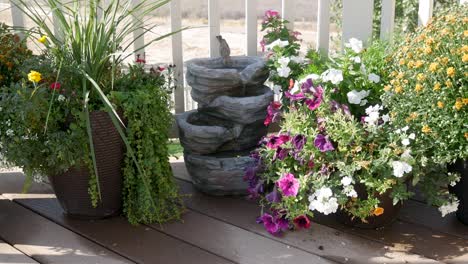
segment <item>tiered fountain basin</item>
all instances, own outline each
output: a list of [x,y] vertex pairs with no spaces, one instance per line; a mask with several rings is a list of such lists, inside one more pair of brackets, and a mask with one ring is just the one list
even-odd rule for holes
[[267,133],[267,129],[263,124],[268,106],[273,99],[273,92],[263,84],[268,77],[264,60],[259,57],[230,57],[229,66],[224,66],[222,58],[195,59],[187,62],[187,80],[192,89],[192,98],[199,103],[199,109],[182,114],[177,117],[180,141],[184,149],[185,164],[194,184],[199,190],[214,195],[231,195],[244,194],[248,185],[242,180],[245,169],[253,160],[247,155]]

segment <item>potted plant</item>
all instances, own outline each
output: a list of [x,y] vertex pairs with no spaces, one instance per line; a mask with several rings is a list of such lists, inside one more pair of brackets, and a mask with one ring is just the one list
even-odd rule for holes
[[[18,6],[38,27],[27,31],[44,48],[41,55],[32,57],[21,66],[25,76],[22,81],[2,87],[0,105],[4,113],[0,118],[11,125],[5,131],[1,131],[1,153],[9,163],[22,167],[29,181],[37,177],[48,176],[62,206],[68,214],[80,217],[99,218],[115,215],[120,212],[123,189],[124,212],[132,223],[162,221],[169,218],[167,212],[173,217],[180,216],[181,205],[168,164],[167,149],[163,143],[167,138],[169,104],[167,98],[166,74],[149,74],[140,69],[137,76],[134,70],[129,73],[122,73],[123,61],[134,54],[126,52],[134,40],[125,42],[126,37],[138,29],[148,30],[141,20],[133,19],[135,14],[143,16],[167,3],[169,1],[144,1],[132,7],[131,2],[122,3],[117,0],[108,2],[105,8],[100,6],[100,1],[75,1],[70,5],[62,6],[60,1],[50,0],[47,4],[56,20],[57,34],[46,23],[50,16],[41,8],[37,9],[23,2]],[[160,144],[152,152],[138,144],[155,137]],[[157,109],[162,118],[158,122],[152,121],[144,114],[146,109]],[[133,105],[138,102],[144,107],[140,116],[132,114]],[[141,101],[144,94],[148,97],[157,96],[152,102]],[[158,168],[146,164],[158,160]],[[147,43],[146,45],[170,35],[170,33]],[[130,82],[128,78],[136,78],[145,82],[134,80]],[[118,96],[119,91],[126,96]],[[130,162],[134,170],[129,170]]]
[[[423,187],[426,191],[428,201],[437,205],[443,216],[458,209],[457,216],[463,223],[468,224],[467,162],[468,152],[468,133],[466,125],[468,118],[468,84],[466,72],[468,59],[467,32],[467,5],[454,6],[434,17],[428,25],[420,28],[413,34],[409,35],[398,45],[390,64],[391,79],[383,99],[394,117],[394,123],[401,126],[406,125],[410,126],[416,130],[420,141],[414,149],[424,154],[424,158],[441,167],[447,166],[449,173],[441,177],[420,179]],[[449,184],[454,196],[448,196],[448,200],[434,197],[431,187],[425,187],[426,183],[430,184],[435,181],[444,184]]]

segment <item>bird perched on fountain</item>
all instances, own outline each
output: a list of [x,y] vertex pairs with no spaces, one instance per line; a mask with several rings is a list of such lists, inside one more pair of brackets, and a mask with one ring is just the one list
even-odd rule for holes
[[218,39],[220,45],[219,46],[220,56],[221,56],[223,60],[223,64],[226,65],[230,64],[230,48],[228,44],[224,38],[220,35],[215,37]]

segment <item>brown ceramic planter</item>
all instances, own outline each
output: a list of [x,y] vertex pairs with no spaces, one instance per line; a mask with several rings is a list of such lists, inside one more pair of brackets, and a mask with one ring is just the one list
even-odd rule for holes
[[[379,207],[384,208],[384,213],[381,215],[368,217],[365,223],[358,218],[354,218],[346,212],[340,209],[336,214],[337,220],[342,223],[349,226],[365,229],[375,229],[384,227],[389,225],[393,223],[396,219],[398,215],[401,208],[401,202],[393,206],[393,200],[390,196],[391,191],[387,191],[387,192],[381,195],[377,195],[377,198],[381,201]],[[355,187],[356,192],[358,193],[358,197],[362,199],[367,199],[366,191],[364,186],[357,184]]]
[[120,213],[122,202],[121,195],[123,178],[122,177],[122,166],[124,154],[124,144],[117,130],[114,126],[107,112],[97,111],[90,114],[93,138],[102,199],[98,203],[96,209],[92,206],[90,197],[88,191],[90,175],[89,170],[86,166],[76,166],[59,175],[50,176],[49,179],[59,202],[67,215],[72,217],[86,219],[97,219],[104,218],[116,215]]
[[461,180],[453,187],[449,186],[450,192],[456,195],[460,202],[458,209],[456,213],[457,217],[463,224],[468,225],[468,160],[458,160],[453,164],[448,165],[448,170],[451,172],[456,172],[460,174]]

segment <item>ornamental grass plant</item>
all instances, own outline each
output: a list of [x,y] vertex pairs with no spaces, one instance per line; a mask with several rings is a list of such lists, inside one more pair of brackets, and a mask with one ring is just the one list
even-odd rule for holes
[[[123,73],[124,59],[135,54],[129,51],[136,39],[130,37],[135,31],[143,34],[154,29],[142,20],[145,15],[167,4],[170,0],[142,1],[134,5],[132,1],[102,1],[98,0],[86,1],[73,0],[65,3],[57,0],[46,0],[46,7],[17,0],[17,7],[33,21],[36,27],[24,30],[26,35],[42,47],[41,54],[30,58],[16,68],[22,72],[22,80],[1,87],[0,102],[1,111],[0,122],[7,125],[0,128],[0,152],[9,164],[22,167],[29,182],[36,178],[63,173],[73,166],[88,166],[91,175],[89,192],[94,207],[101,201],[101,186],[93,143],[90,113],[94,111],[107,111],[126,147],[126,162],[124,199],[125,213],[131,223],[148,222],[160,222],[180,216],[182,206],[174,183],[171,179],[172,173],[168,164],[168,152],[164,147],[167,142],[167,127],[171,122],[168,116],[170,106],[167,98],[168,74],[147,75],[141,72],[135,77],[135,72]],[[148,116],[132,114],[132,107],[139,103],[150,109],[158,109],[159,123],[141,121]],[[141,147],[141,141],[154,137],[154,133],[159,133],[157,150],[149,151]],[[146,43],[143,48],[174,33],[168,33]],[[158,97],[152,101],[141,101],[144,95]],[[119,97],[111,97],[118,92],[126,94],[126,101]],[[131,118],[126,125],[121,115],[116,114],[123,111],[125,118]],[[159,161],[158,169],[147,164]],[[128,78],[141,78],[129,83]]]

